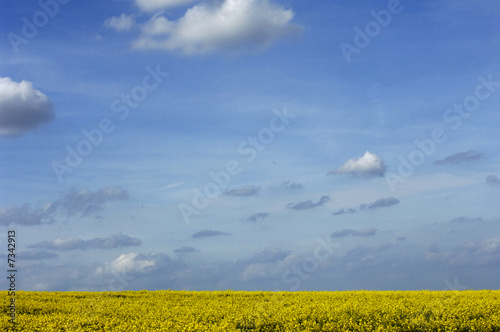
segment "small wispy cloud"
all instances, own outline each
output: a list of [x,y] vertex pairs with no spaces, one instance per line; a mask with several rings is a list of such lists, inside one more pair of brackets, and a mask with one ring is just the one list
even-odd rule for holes
[[286,182],[282,182],[281,185],[282,188],[288,189],[293,191],[302,189],[304,187],[303,184],[297,182],[285,181]]
[[112,17],[105,20],[104,25],[106,27],[114,30],[119,32],[126,31],[127,31],[133,28],[136,24],[134,15],[130,15],[122,14],[120,16]]
[[445,158],[441,160],[437,160],[433,163],[440,165],[445,164],[457,164],[462,162],[473,161],[479,160],[483,155],[482,153],[479,153],[474,150],[469,150],[464,152],[460,152],[450,155]]
[[251,196],[255,195],[259,192],[260,188],[256,186],[252,185],[247,185],[249,186],[245,186],[238,188],[234,189],[224,192],[224,195],[231,196],[240,196],[238,197]]
[[343,208],[341,209],[336,211],[331,214],[336,216],[339,215],[348,214],[352,214],[356,212],[357,211],[356,208]]
[[287,205],[287,209],[288,208],[296,210],[301,210],[310,209],[322,206],[326,203],[330,201],[330,197],[328,196],[323,196],[315,203],[310,200],[302,202],[296,203],[290,203]]
[[332,215],[336,216],[346,214],[352,214],[357,212],[361,210],[372,210],[378,208],[380,208],[389,207],[400,203],[399,199],[398,199],[394,197],[389,197],[385,198],[381,198],[371,203],[365,204],[360,204],[359,207],[343,208],[332,213]]
[[495,186],[500,186],[500,178],[499,178],[495,175],[490,175],[486,177],[486,182],[488,185]]
[[351,236],[358,236],[362,237],[373,236],[377,231],[377,229],[373,228],[366,228],[358,230],[350,229],[343,229],[332,233],[331,236],[337,238]]
[[374,202],[368,205],[367,208],[368,209],[372,209],[384,207],[388,207],[394,205],[399,204],[400,202],[397,198],[393,197],[386,197],[388,198],[384,198],[378,199]]
[[175,249],[174,252],[175,253],[179,254],[183,254],[199,252],[199,250],[197,248],[189,246],[183,246],[183,247]]
[[255,264],[262,264],[285,260],[284,259],[291,254],[289,251],[285,251],[277,248],[269,248],[271,249],[266,249],[254,255],[248,262],[248,263]]
[[261,219],[263,219],[269,216],[269,213],[257,213],[248,217],[243,221],[248,222],[254,222],[254,223]]
[[481,222],[484,220],[480,217],[473,218],[465,217],[459,217],[450,220],[451,223],[470,223],[477,222]]
[[230,234],[225,232],[206,229],[198,232],[192,235],[193,239],[194,238],[211,237],[216,236],[230,235]]

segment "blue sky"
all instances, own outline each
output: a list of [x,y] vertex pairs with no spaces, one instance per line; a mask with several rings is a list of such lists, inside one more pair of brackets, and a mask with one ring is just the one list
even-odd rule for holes
[[[88,2],[49,0],[4,2],[0,14],[0,211],[1,243],[6,244],[7,230],[16,230],[18,287],[25,290],[220,289],[265,290],[447,289],[451,283],[462,288],[497,288],[500,270],[500,157],[498,143],[500,87],[500,5],[495,1],[358,1],[234,0],[133,0]],[[0,254],[7,261],[7,251]]]

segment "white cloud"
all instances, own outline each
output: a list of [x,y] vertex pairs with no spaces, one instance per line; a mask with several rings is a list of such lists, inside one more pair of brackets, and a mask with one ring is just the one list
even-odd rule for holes
[[150,257],[146,257],[146,256],[134,253],[130,253],[128,254],[121,254],[118,258],[111,262],[110,267],[115,270],[119,273],[136,272],[141,272],[147,269],[151,268],[155,266],[155,260]]
[[130,289],[145,289],[143,285],[147,285],[153,289],[160,289],[173,288],[174,278],[172,277],[186,268],[185,264],[180,260],[173,260],[167,255],[162,253],[152,254],[127,253],[121,255],[113,261],[107,262],[96,267],[89,267],[93,271],[87,280],[94,284],[100,284],[104,286],[109,290]]
[[500,237],[490,238],[478,241],[471,241],[453,250],[443,251],[435,250],[427,253],[427,260],[444,261],[452,266],[457,266],[466,267],[483,265],[488,266],[497,266],[500,261]]
[[104,26],[115,30],[119,32],[123,31],[127,31],[133,28],[136,22],[135,21],[135,17],[132,15],[126,16],[128,15],[122,14],[120,16],[112,17],[105,20],[104,25]]
[[194,2],[195,0],[135,0],[136,5],[143,11],[152,11],[159,10],[165,8],[179,6]]
[[141,274],[149,272],[163,260],[166,258],[169,260],[168,256],[161,254],[155,254],[145,255],[137,253],[128,253],[126,254],[122,254],[114,260],[106,263],[96,268],[95,273],[97,275],[112,273],[122,274],[131,273],[137,273]]
[[[152,254],[125,253],[113,260],[102,263],[96,262],[89,265],[71,266],[52,262],[53,255],[45,252],[31,254],[31,258],[47,259],[44,263],[35,265],[32,260],[29,269],[25,268],[23,283],[25,290],[45,290],[56,291],[81,290],[94,291],[132,289],[189,289],[193,290],[242,289],[290,290],[296,287],[307,290],[330,289],[344,290],[351,289],[441,289],[445,286],[442,282],[444,277],[455,274],[472,281],[467,287],[482,289],[487,288],[498,288],[498,268],[500,260],[500,238],[491,238],[467,243],[449,252],[441,252],[435,245],[426,254],[424,248],[418,245],[405,246],[386,243],[373,246],[362,245],[353,247],[347,245],[329,254],[323,250],[318,253],[313,250],[295,253],[280,248],[270,248],[258,253],[248,259],[189,266],[181,259],[171,259],[168,255],[160,253]],[[8,287],[7,280],[0,280],[0,287]],[[366,234],[372,232],[367,228],[355,232]],[[5,254],[0,254],[0,258],[6,258]]]
[[176,21],[171,21],[159,14],[155,15],[143,26],[141,37],[134,43],[134,47],[140,49],[161,49],[169,51],[179,50],[186,54],[198,54],[210,52],[222,49],[226,50],[239,51],[250,48],[261,48],[267,46],[277,39],[298,31],[300,27],[290,23],[294,15],[293,11],[274,4],[267,0],[225,0],[216,5],[203,2],[187,10],[184,16]]
[[141,239],[133,238],[123,234],[118,234],[103,238],[96,238],[89,240],[71,238],[61,239],[60,238],[48,241],[38,243],[28,246],[28,248],[42,248],[52,250],[74,250],[78,249],[82,250],[91,249],[109,249],[130,246],[137,246],[141,244]]
[[16,136],[36,127],[43,122],[52,120],[54,116],[53,105],[49,98],[44,94],[38,90],[34,89],[31,82],[23,81],[19,83],[13,81],[8,77],[0,77],[0,136]]
[[80,247],[84,244],[84,240],[81,239],[69,238],[64,239],[58,238],[51,241],[50,242],[50,246],[49,243],[41,243],[41,245],[38,245],[30,246],[30,248],[40,247],[43,248],[61,250],[73,250]]
[[337,169],[333,171],[328,172],[328,174],[350,174],[357,177],[381,177],[385,175],[386,170],[386,166],[381,158],[375,154],[366,151],[364,155],[361,157],[350,159]]

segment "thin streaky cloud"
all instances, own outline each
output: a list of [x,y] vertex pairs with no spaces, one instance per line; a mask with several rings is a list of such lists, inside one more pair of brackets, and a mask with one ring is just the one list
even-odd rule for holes
[[398,199],[394,197],[386,197],[388,198],[384,198],[378,199],[374,202],[368,205],[367,208],[368,209],[373,209],[377,208],[386,207],[392,206],[400,203],[399,199]]
[[302,210],[311,209],[322,206],[326,203],[330,201],[330,197],[328,196],[323,196],[315,203],[310,200],[302,202],[296,203],[288,203],[287,208],[295,210]]
[[217,236],[223,236],[230,235],[230,234],[225,232],[212,230],[207,229],[198,232],[192,235],[193,238],[195,238],[212,237]]
[[480,217],[473,218],[467,217],[460,217],[449,220],[452,223],[474,223],[481,222],[484,220]]
[[236,196],[240,197],[251,196],[257,195],[260,189],[260,188],[256,186],[252,185],[247,185],[249,186],[245,186],[238,188],[230,190],[224,192],[224,195],[229,196]]
[[365,204],[360,204],[359,207],[343,208],[332,213],[332,215],[337,216],[345,214],[351,214],[355,213],[359,211],[368,210],[373,210],[373,209],[389,207],[400,203],[399,199],[398,199],[394,197],[387,197],[385,198],[381,198],[371,203]]
[[254,223],[258,221],[268,217],[269,215],[269,213],[266,213],[262,212],[260,213],[256,213],[251,215],[244,220],[246,222],[252,222]]
[[443,159],[439,160],[436,160],[434,163],[438,165],[449,164],[458,164],[462,162],[476,161],[480,159],[483,155],[482,153],[477,152],[474,150],[470,150],[463,152],[459,152],[448,156]]
[[292,190],[293,191],[302,189],[304,186],[303,184],[296,182],[286,181],[282,183],[281,186],[282,187],[286,189]]
[[337,216],[337,215],[350,214],[356,213],[356,208],[343,208],[341,209],[336,211],[332,213],[332,215]]
[[123,247],[138,246],[142,244],[141,239],[131,237],[123,234],[119,234],[100,239],[100,237],[88,240],[85,240],[77,238],[60,238],[48,241],[37,243],[33,245],[29,245],[28,248],[40,248],[49,250],[68,251],[74,250],[103,249],[111,249]]
[[331,236],[332,237],[338,238],[350,236],[356,236],[361,237],[374,236],[378,230],[374,228],[365,228],[363,229],[356,230],[352,229],[343,229],[332,233]]
[[199,252],[200,250],[194,247],[188,246],[183,246],[183,247],[175,249],[174,252],[175,253],[179,254],[183,254]]

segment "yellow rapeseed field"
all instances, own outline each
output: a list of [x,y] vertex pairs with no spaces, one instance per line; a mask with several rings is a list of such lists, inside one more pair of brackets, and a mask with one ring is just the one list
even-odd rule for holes
[[170,331],[364,331],[500,331],[500,291],[357,291],[335,292],[298,292],[188,291],[139,291],[105,292],[16,292],[16,324],[9,323],[9,297],[6,291],[1,293],[3,313],[0,323],[0,330],[5,331]]

